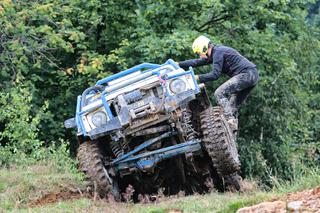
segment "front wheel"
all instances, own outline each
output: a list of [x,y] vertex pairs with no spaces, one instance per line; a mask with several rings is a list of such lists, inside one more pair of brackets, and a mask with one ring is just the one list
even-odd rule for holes
[[78,149],[77,156],[79,163],[78,169],[84,173],[86,181],[88,181],[88,185],[96,190],[101,197],[106,197],[112,195],[116,200],[120,200],[120,194],[118,188],[117,182],[111,178],[103,164],[101,152],[96,142],[87,141],[81,144]]
[[[200,113],[201,125],[201,129],[203,133],[203,141],[207,152],[211,159],[213,163],[214,168],[216,168],[219,175],[225,179],[231,175],[238,172],[240,169],[240,163],[238,154],[234,138],[226,120],[220,107],[210,107]],[[237,178],[233,178],[236,183],[233,184],[235,185],[240,185],[240,180]],[[239,188],[238,186],[234,188]]]

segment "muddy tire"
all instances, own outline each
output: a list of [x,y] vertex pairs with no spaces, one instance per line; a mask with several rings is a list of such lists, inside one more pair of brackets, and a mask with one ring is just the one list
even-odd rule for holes
[[225,188],[229,191],[235,192],[236,191],[241,191],[241,181],[242,179],[240,175],[237,172],[229,175],[226,175],[224,178],[224,182]]
[[88,183],[88,186],[95,191],[102,197],[106,197],[111,195],[117,197],[117,195],[112,194],[112,181],[107,172],[103,164],[102,159],[102,155],[99,148],[97,143],[91,142],[89,141],[84,143],[80,144],[77,154],[77,158],[79,162],[79,170],[85,174],[85,178]]
[[218,174],[222,177],[238,172],[240,169],[240,163],[234,136],[225,119],[223,115],[222,111],[220,107],[209,107],[200,114],[201,123],[201,127],[203,134],[203,141],[207,152],[211,159],[212,159],[213,165],[217,170]]

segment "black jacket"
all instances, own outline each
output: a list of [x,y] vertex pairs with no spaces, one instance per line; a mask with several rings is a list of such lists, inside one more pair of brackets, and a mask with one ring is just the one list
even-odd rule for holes
[[254,68],[257,66],[251,62],[234,49],[233,48],[221,45],[215,45],[212,50],[211,54],[212,58],[208,59],[200,58],[202,59],[193,59],[179,62],[179,66],[187,70],[190,66],[192,67],[196,67],[211,64],[212,62],[212,70],[210,73],[204,74],[199,75],[199,80],[201,83],[218,79],[222,73],[224,73],[231,77],[232,77],[247,70],[249,68]]

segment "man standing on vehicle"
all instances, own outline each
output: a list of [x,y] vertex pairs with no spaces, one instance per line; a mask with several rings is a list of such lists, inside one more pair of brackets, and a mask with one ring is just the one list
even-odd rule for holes
[[185,69],[191,67],[195,67],[212,64],[212,72],[205,74],[196,75],[196,79],[203,83],[216,80],[224,73],[231,77],[230,79],[217,88],[214,94],[219,105],[223,108],[225,116],[233,131],[236,131],[238,126],[237,113],[239,107],[247,97],[252,89],[254,88],[258,81],[259,77],[256,67],[256,65],[251,62],[234,49],[233,48],[221,45],[213,45],[209,38],[201,35],[194,40],[192,47],[193,51],[201,59],[193,59],[179,62],[179,66]]

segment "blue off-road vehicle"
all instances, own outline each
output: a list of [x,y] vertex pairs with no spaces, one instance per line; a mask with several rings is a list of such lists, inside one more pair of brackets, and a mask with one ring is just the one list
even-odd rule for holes
[[121,195],[129,185],[134,186],[135,196],[139,194],[150,194],[156,192],[161,188],[165,194],[175,194],[182,190],[188,193],[197,192],[206,192],[210,180],[215,186],[221,189],[228,185],[239,190],[239,177],[236,173],[241,169],[233,134],[224,117],[220,107],[212,107],[206,93],[204,84],[197,84],[192,67],[187,71],[179,67],[173,60],[169,59],[166,63],[160,65],[156,64],[144,63],[101,80],[78,96],[75,117],[65,121],[66,128],[77,128],[77,137],[80,144],[78,151],[79,169],[83,171],[87,180],[101,196],[113,195],[116,199],[121,200]]

